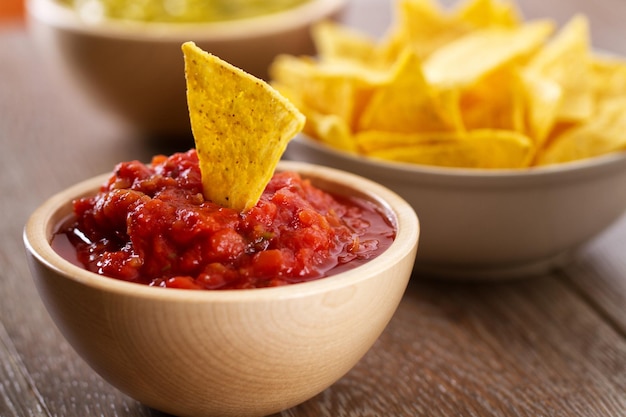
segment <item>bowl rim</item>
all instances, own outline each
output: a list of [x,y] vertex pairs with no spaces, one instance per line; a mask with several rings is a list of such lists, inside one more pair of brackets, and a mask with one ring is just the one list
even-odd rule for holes
[[539,166],[517,169],[492,169],[445,167],[414,164],[403,162],[388,161],[351,153],[334,148],[310,137],[304,133],[300,133],[291,141],[319,152],[327,153],[334,157],[355,163],[364,165],[370,168],[385,171],[378,176],[390,176],[401,181],[408,182],[417,177],[423,178],[435,181],[456,184],[460,181],[476,184],[483,183],[523,183],[540,180],[562,181],[575,180],[591,173],[605,169],[618,169],[622,165],[626,165],[626,150],[613,152],[583,159],[558,164]]
[[250,302],[297,298],[327,292],[354,285],[382,273],[411,254],[417,247],[420,231],[419,220],[413,208],[400,196],[386,187],[358,175],[328,167],[296,161],[279,161],[278,170],[293,170],[302,174],[305,178],[313,176],[356,190],[360,194],[372,199],[392,217],[397,229],[396,237],[389,247],[375,258],[359,266],[332,276],[310,281],[276,287],[247,289],[212,290],[194,290],[154,287],[101,276],[75,265],[53,250],[50,244],[50,235],[56,225],[49,223],[72,199],[87,195],[91,195],[110,177],[111,173],[102,174],[77,183],[51,196],[31,214],[24,227],[23,236],[24,245],[31,256],[66,279],[106,292],[135,297],[184,302],[213,302],[228,303],[245,301]]
[[231,41],[265,36],[295,29],[339,12],[345,7],[349,0],[310,0],[291,8],[273,13],[228,21],[210,22],[151,22],[110,19],[104,19],[98,22],[90,23],[80,18],[74,9],[55,0],[26,0],[26,11],[28,16],[54,27],[101,37],[130,39],[139,41],[156,40],[181,42],[185,40],[193,40],[199,42],[213,40]]

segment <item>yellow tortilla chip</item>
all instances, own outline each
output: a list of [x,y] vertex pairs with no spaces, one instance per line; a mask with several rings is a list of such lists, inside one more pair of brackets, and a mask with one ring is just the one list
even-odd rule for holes
[[382,83],[387,76],[385,72],[368,69],[356,62],[338,61],[322,64],[317,64],[306,58],[283,55],[276,58],[270,67],[270,74],[276,85],[297,92],[299,101],[304,108],[320,114],[333,114],[342,119],[347,126],[353,128],[376,86]]
[[473,84],[491,72],[502,66],[521,61],[533,53],[543,44],[554,29],[554,24],[549,21],[535,21],[514,29],[494,27],[475,31],[437,50],[424,62],[424,72],[429,82],[440,85],[452,85],[465,86]]
[[428,57],[432,52],[467,32],[468,28],[463,25],[459,25],[440,9],[434,0],[399,0],[397,7],[398,11],[394,28],[388,32],[383,40],[381,48],[388,61],[392,62],[402,54],[407,47],[412,49],[421,59]]
[[405,133],[401,132],[389,132],[373,130],[359,132],[353,136],[359,150],[365,154],[373,154],[377,152],[397,148],[407,148],[419,146],[424,146],[436,143],[442,143],[454,141],[458,139],[460,135],[456,133],[446,132]]
[[389,82],[380,86],[376,90],[363,112],[359,121],[357,131],[370,130],[381,130],[391,132],[418,132],[442,130],[447,131],[455,131],[462,130],[458,104],[458,95],[455,90],[439,89],[434,89],[429,85],[424,77],[420,60],[415,53],[407,51],[399,61]]
[[556,123],[557,115],[562,96],[562,90],[560,84],[539,75],[529,72],[523,72],[521,76],[524,86],[524,97],[526,104],[525,124],[527,133],[533,140],[537,148],[541,148],[547,139],[550,132]]
[[510,130],[522,133],[526,131],[524,116],[525,104],[525,87],[517,66],[505,66],[489,74],[470,87],[462,90],[460,105],[463,122],[467,130],[483,129]]
[[591,54],[589,48],[589,31],[587,18],[582,15],[577,15],[570,20],[544,48],[527,64],[526,71],[527,71],[555,82],[559,85],[562,91],[560,103],[556,116],[558,120],[570,122],[582,121],[588,119],[593,111]]
[[620,99],[626,96],[626,60],[611,56],[592,57],[592,88],[595,100],[599,102],[615,99]]
[[426,165],[467,168],[494,169],[516,169],[528,167],[532,159],[534,148],[531,140],[524,135],[516,132],[501,130],[489,130],[485,129],[461,133],[436,134],[431,136],[429,141],[428,134],[422,134],[414,138],[415,144],[371,151],[368,155],[377,158],[388,160]]
[[491,27],[513,27],[518,26],[521,19],[517,10],[511,3],[494,0],[470,0],[462,4],[451,12],[444,10],[433,0],[399,0],[397,7],[397,15],[395,25],[386,35],[378,51],[379,55],[387,58],[387,62],[392,62],[401,55],[406,47],[411,48],[420,58],[425,59],[435,51],[449,43],[477,29]]
[[187,87],[187,97],[192,130],[200,163],[205,198],[215,203],[240,211],[246,211],[256,204],[270,179],[290,139],[304,127],[305,118],[294,105],[263,81],[198,48],[193,42],[186,42],[182,46],[184,56]]
[[520,13],[512,2],[493,0],[470,0],[459,5],[456,15],[459,21],[465,22],[475,28],[481,28],[497,26],[513,28],[519,26],[522,20]]
[[340,117],[334,114],[323,114],[309,107],[302,101],[297,89],[274,82],[272,85],[295,104],[300,110],[307,115],[306,121],[303,132],[311,137],[316,138],[334,148],[353,153],[357,152],[356,142],[353,139],[350,128],[346,122]]
[[354,29],[349,28],[332,21],[323,21],[313,26],[311,32],[320,61],[350,60],[365,64],[371,61],[373,57],[377,55],[377,45],[371,38],[360,32]]
[[598,109],[593,118],[587,123],[576,126],[566,130],[551,141],[550,146],[538,157],[537,165],[546,165],[573,161],[617,151],[626,151],[626,98],[608,101]]
[[310,115],[307,120],[310,121],[311,128],[314,132],[312,137],[317,137],[320,141],[329,145],[337,149],[352,153],[357,153],[357,145],[353,138],[349,127],[344,120],[332,114],[307,113]]

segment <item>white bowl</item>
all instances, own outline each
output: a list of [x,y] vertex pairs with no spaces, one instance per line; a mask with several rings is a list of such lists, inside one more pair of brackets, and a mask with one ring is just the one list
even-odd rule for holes
[[162,136],[191,135],[185,92],[184,66],[181,46],[184,41],[193,41],[201,48],[263,79],[267,79],[267,68],[277,54],[311,55],[315,52],[309,29],[317,21],[339,17],[348,0],[311,0],[289,10],[268,15],[225,22],[197,23],[161,23],[122,21],[109,19],[96,23],[86,23],[76,11],[54,0],[27,0],[27,21],[31,33],[46,62],[73,86],[89,95],[131,126],[148,135]]
[[109,174],[76,185],[52,197],[33,213],[25,227],[24,238],[32,273],[41,297],[55,323],[72,346],[94,370],[123,392],[148,406],[180,416],[258,416],[270,414],[296,405],[314,396],[332,384],[356,364],[378,338],[398,306],[412,271],[419,237],[419,225],[414,210],[395,193],[362,177],[328,168],[282,161],[278,169],[296,171],[322,189],[338,194],[365,198],[380,207],[396,225],[396,238],[386,251],[359,267],[314,281],[271,288],[209,291],[151,287],[100,276],[74,265],[55,252],[49,244],[55,228],[72,213],[71,200],[94,194]]
[[626,152],[612,154],[565,164],[519,170],[476,170],[432,167],[383,161],[353,155],[333,149],[305,136],[301,135],[291,141],[286,152],[287,158],[336,167],[365,176],[397,192],[413,206],[420,218],[422,232],[416,270],[424,275],[461,279],[494,279],[522,277],[540,274],[565,265],[582,245],[599,234],[617,220],[626,210]]

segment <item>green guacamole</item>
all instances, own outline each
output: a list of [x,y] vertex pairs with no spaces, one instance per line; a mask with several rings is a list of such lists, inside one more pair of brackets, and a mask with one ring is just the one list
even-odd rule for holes
[[303,3],[309,0],[58,0],[63,3],[76,8],[83,17],[89,20],[99,20],[105,17],[117,19],[156,22],[208,22],[234,20],[268,14],[288,9]]

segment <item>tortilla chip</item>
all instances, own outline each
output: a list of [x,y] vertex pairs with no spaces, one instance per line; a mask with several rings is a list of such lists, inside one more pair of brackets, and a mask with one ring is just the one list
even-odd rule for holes
[[552,140],[549,147],[538,157],[537,165],[546,165],[573,161],[619,151],[626,151],[626,98],[608,101],[600,107],[589,122],[568,129]]
[[304,126],[305,118],[295,106],[265,82],[200,49],[192,42],[187,42],[182,45],[185,62],[185,73],[187,85],[187,97],[192,130],[200,163],[205,198],[215,203],[243,212],[255,206],[269,181],[288,143]]
[[544,78],[555,82],[561,87],[562,95],[556,116],[558,120],[570,122],[583,121],[589,118],[593,111],[591,54],[589,48],[589,31],[587,18],[582,15],[577,15],[570,20],[544,48],[528,63],[526,70]]
[[538,149],[542,147],[551,131],[556,124],[557,114],[562,98],[562,89],[560,85],[554,81],[530,72],[523,72],[521,76],[524,85],[526,108],[525,120],[526,130]]
[[351,60],[359,63],[366,64],[377,54],[377,44],[369,37],[355,29],[349,28],[332,21],[323,21],[313,26],[311,32],[320,61]]
[[474,28],[483,28],[496,26],[513,28],[519,26],[522,20],[520,12],[512,2],[493,0],[470,0],[460,4],[456,12],[456,16],[459,21],[466,22]]
[[390,132],[371,130],[359,132],[353,137],[359,149],[365,154],[373,154],[377,152],[397,148],[407,148],[430,145],[432,144],[450,142],[458,139],[460,135],[453,132],[432,132],[416,133]]
[[526,129],[524,118],[525,104],[525,87],[517,66],[506,66],[489,74],[473,85],[462,90],[460,105],[463,122],[467,130],[485,129],[510,130],[524,133]]
[[626,96],[626,59],[610,56],[592,57],[592,89],[596,102],[602,102],[614,99],[620,99]]
[[324,114],[333,114],[339,117],[352,130],[369,100],[373,90],[388,77],[386,72],[370,69],[356,62],[342,61],[336,61],[320,64],[315,64],[306,58],[283,55],[276,58],[270,67],[270,74],[276,85],[298,92],[299,100],[303,107],[317,113]]
[[371,151],[368,155],[377,158],[388,160],[418,164],[448,167],[489,169],[516,169],[528,167],[534,154],[534,148],[531,140],[522,134],[516,132],[501,130],[489,130],[485,129],[461,133],[436,134],[431,136],[429,142],[427,134],[420,134],[415,139],[415,144]]
[[533,53],[543,44],[554,29],[554,24],[550,21],[536,21],[525,25],[517,29],[501,28],[491,28],[475,31],[447,45],[433,53],[424,63],[424,72],[429,82],[439,85],[451,85],[466,86],[476,83],[483,77],[503,66],[522,61]]
[[314,134],[313,136],[318,138],[321,142],[325,143],[334,148],[351,153],[357,153],[357,145],[352,136],[350,129],[344,121],[336,116],[331,114],[327,115],[317,114],[314,113],[309,116]]
[[442,130],[447,131],[457,131],[462,130],[458,104],[458,96],[456,90],[440,89],[433,89],[427,82],[423,75],[421,62],[416,54],[408,50],[397,64],[394,73],[389,82],[380,86],[373,94],[358,123],[357,131],[368,130],[379,130],[391,132],[418,132]]

